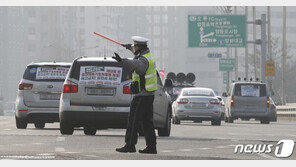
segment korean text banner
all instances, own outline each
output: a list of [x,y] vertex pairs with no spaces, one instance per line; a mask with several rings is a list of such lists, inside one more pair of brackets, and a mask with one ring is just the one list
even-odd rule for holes
[[96,85],[110,85],[108,86],[115,85],[120,85],[122,76],[122,68],[120,67],[114,67],[94,66],[81,66],[80,71],[80,75],[79,84]]

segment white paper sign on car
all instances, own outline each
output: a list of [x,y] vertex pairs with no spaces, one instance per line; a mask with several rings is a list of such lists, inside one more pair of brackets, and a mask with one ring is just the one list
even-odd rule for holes
[[122,68],[120,67],[113,67],[95,66],[81,66],[80,71],[80,75],[79,84],[96,85],[100,84],[101,85],[111,86],[112,85],[120,85],[122,76]]
[[241,85],[241,96],[255,97],[259,97],[260,95],[260,88],[259,86],[255,87],[254,85]]
[[54,79],[65,79],[67,74],[69,70],[69,68],[63,67],[38,67],[37,69],[36,76],[36,80]]

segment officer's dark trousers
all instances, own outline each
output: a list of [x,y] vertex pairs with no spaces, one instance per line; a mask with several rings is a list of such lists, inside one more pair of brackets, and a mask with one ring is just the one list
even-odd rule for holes
[[131,103],[129,117],[128,124],[125,137],[125,141],[127,145],[133,145],[137,144],[138,133],[138,129],[140,128],[142,122],[143,126],[146,143],[147,146],[156,146],[156,138],[153,121],[153,107],[154,95],[150,95],[152,96],[134,96],[134,97]]

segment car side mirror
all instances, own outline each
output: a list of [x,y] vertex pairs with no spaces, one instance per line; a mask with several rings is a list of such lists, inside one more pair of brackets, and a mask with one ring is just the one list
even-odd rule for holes
[[225,92],[223,92],[222,96],[225,97],[227,97],[229,95]]
[[171,79],[165,79],[165,82],[164,87],[172,87],[173,85],[173,83]]

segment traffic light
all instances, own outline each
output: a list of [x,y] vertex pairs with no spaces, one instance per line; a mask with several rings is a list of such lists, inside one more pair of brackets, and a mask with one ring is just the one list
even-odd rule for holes
[[167,79],[171,79],[174,82],[176,82],[182,85],[183,84],[185,83],[193,85],[196,78],[194,74],[192,73],[188,73],[186,76],[185,74],[181,72],[176,75],[175,73],[171,72],[170,71],[167,75]]

